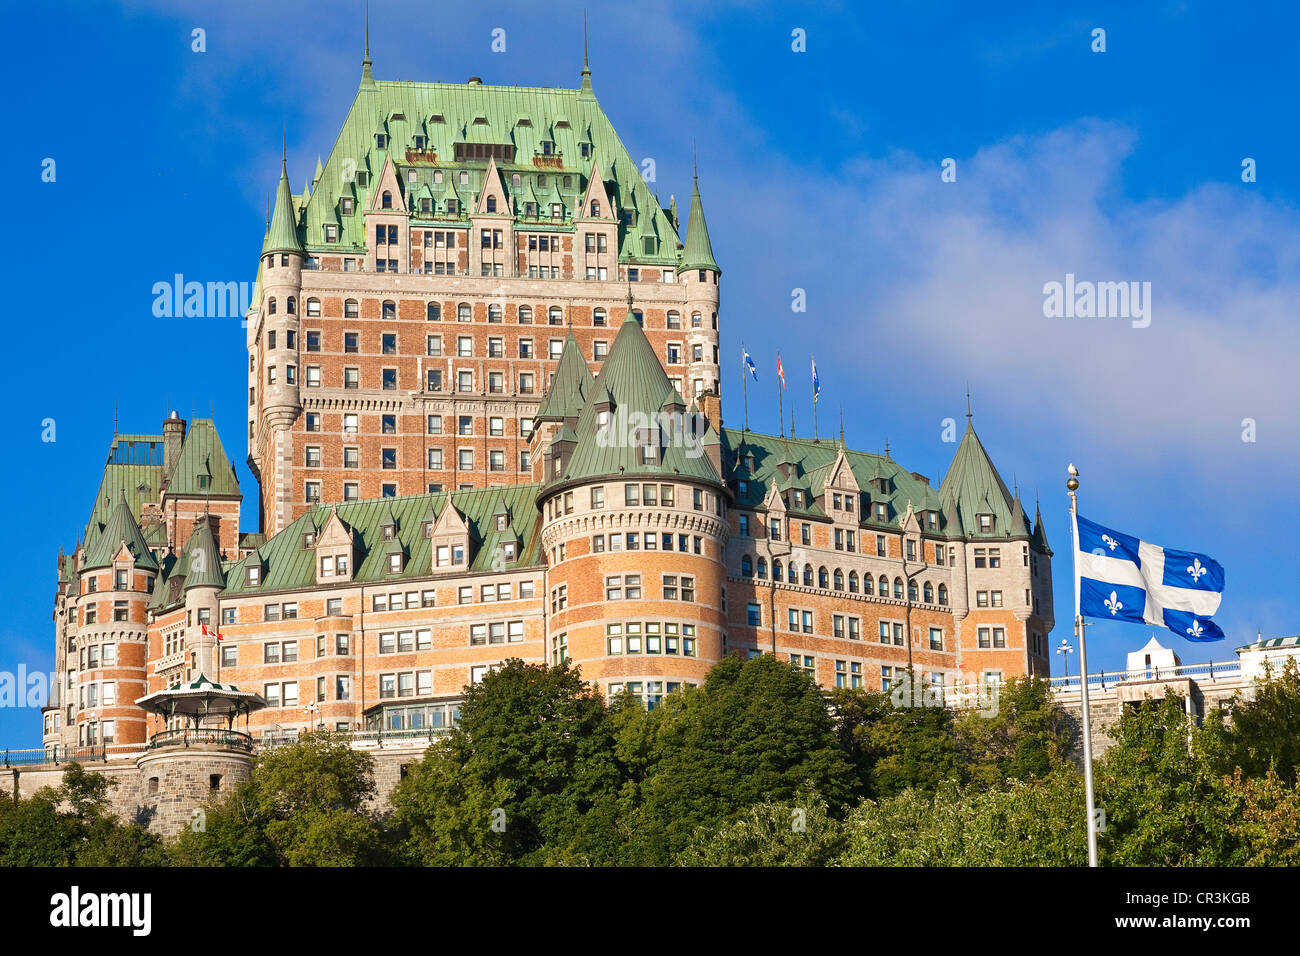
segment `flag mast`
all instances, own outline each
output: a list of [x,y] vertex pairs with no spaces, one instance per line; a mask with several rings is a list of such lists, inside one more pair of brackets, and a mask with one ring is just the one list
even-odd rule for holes
[[1089,700],[1085,634],[1086,625],[1080,610],[1081,579],[1079,561],[1080,550],[1078,524],[1077,491],[1079,485],[1077,468],[1071,463],[1068,468],[1069,477],[1067,481],[1074,546],[1073,563],[1074,567],[1075,631],[1080,657],[1080,682],[1083,753],[1087,822],[1088,855],[1090,867],[1098,867],[1097,838],[1097,824],[1095,806]]
[[748,428],[747,386],[747,380],[749,372],[745,359],[748,355],[746,348],[742,339],[742,384],[744,400],[744,432],[747,432]]
[[819,443],[817,419],[817,402],[819,391],[819,385],[815,363],[815,355],[812,359],[813,387],[813,406],[814,428],[814,441]]
[[781,436],[784,437],[783,398],[784,383],[783,372],[783,368],[781,364],[780,352],[778,348],[777,360],[778,366],[778,382],[779,418]]

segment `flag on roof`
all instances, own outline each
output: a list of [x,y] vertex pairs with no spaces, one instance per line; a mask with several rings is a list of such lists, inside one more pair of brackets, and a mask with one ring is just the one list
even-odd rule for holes
[[785,378],[783,365],[778,351],[777,364],[777,374],[783,390],[785,387]]
[[752,358],[742,343],[742,354],[743,370],[748,372],[756,382],[757,378],[756,366]]
[[815,361],[815,357],[812,357],[812,361],[811,365],[812,371],[813,398],[814,404],[818,399],[821,389]]

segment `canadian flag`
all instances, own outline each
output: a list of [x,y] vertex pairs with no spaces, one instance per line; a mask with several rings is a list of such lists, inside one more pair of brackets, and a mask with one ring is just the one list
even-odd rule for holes
[[213,629],[209,629],[206,624],[201,626],[203,635],[208,636],[214,636],[217,641],[222,641],[224,638],[222,634]]

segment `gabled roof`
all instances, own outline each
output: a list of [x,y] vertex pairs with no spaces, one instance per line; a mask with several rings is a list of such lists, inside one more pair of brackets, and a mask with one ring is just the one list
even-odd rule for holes
[[[826,478],[837,461],[842,446],[837,441],[785,437],[725,428],[722,432],[724,472],[731,475],[736,508],[762,509],[773,484],[783,492],[797,488],[806,491],[802,507],[787,499],[788,510],[793,515],[823,517],[825,513],[816,503],[815,496],[822,494]],[[889,507],[889,524],[896,525],[911,501],[915,511],[939,510],[939,496],[928,483],[882,455],[843,448],[844,457],[857,483],[872,502],[886,501]],[[888,479],[889,494],[883,496],[870,482],[875,476]],[[744,455],[753,455],[754,471],[748,474],[743,465]],[[868,524],[876,523],[873,511],[858,515]],[[783,480],[779,466],[783,463],[790,466],[790,477]],[[746,490],[741,493],[738,481],[746,481]]]
[[[168,477],[168,494],[195,496],[237,496],[241,494],[237,478],[212,419],[195,419],[188,428],[179,454]],[[199,479],[203,475],[210,477],[209,488],[201,488]]]
[[131,554],[137,567],[156,570],[158,565],[137,524],[124,494],[122,493],[114,510],[98,535],[96,541],[86,549],[86,559],[82,570],[111,567],[124,542]]
[[[946,506],[949,501],[955,506],[964,536],[985,537],[1029,536],[1031,530],[1024,520],[1023,508],[1020,512],[1020,527],[1013,525],[1014,498],[998,473],[968,419],[968,424],[940,490],[940,496]],[[978,514],[991,514],[995,517],[993,534],[980,534],[977,518]]]
[[[575,428],[577,443],[562,474],[554,482],[567,482],[590,478],[627,475],[675,475],[720,486],[724,483],[702,449],[702,435],[686,434],[694,419],[660,415],[661,411],[670,400],[686,408],[639,324],[629,311],[593,384],[593,396],[584,404]],[[654,463],[643,463],[633,428],[664,423],[665,429],[650,428],[659,448]],[[612,401],[607,429],[614,429],[613,435],[602,435],[597,420],[597,395],[603,399],[606,392]]]
[[576,418],[591,393],[593,378],[574,335],[571,329],[568,334],[552,381],[535,417],[535,421],[561,421],[567,418]]
[[[397,581],[430,576],[432,561],[429,538],[423,535],[423,524],[433,510],[439,517],[447,505],[446,493],[319,505],[270,538],[255,554],[230,566],[225,594],[244,594],[316,587],[316,549],[303,547],[302,534],[323,524],[332,509],[353,534],[357,550],[351,581],[366,583]],[[455,506],[464,516],[471,538],[481,545],[471,551],[469,568],[456,570],[460,574],[492,571],[498,546],[504,541],[520,540],[518,567],[541,566],[540,519],[535,503],[538,487],[535,483],[455,492]],[[389,573],[385,558],[387,545],[380,530],[391,514],[398,526],[397,537],[407,556],[400,573]],[[511,530],[496,533],[491,516],[504,504],[516,516]],[[259,584],[249,585],[243,569],[255,561],[265,570]]]

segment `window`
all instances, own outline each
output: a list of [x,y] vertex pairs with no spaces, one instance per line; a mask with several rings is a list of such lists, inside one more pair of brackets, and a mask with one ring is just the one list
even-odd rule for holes
[[931,650],[943,651],[943,633],[941,628],[931,627],[929,630],[929,646]]

